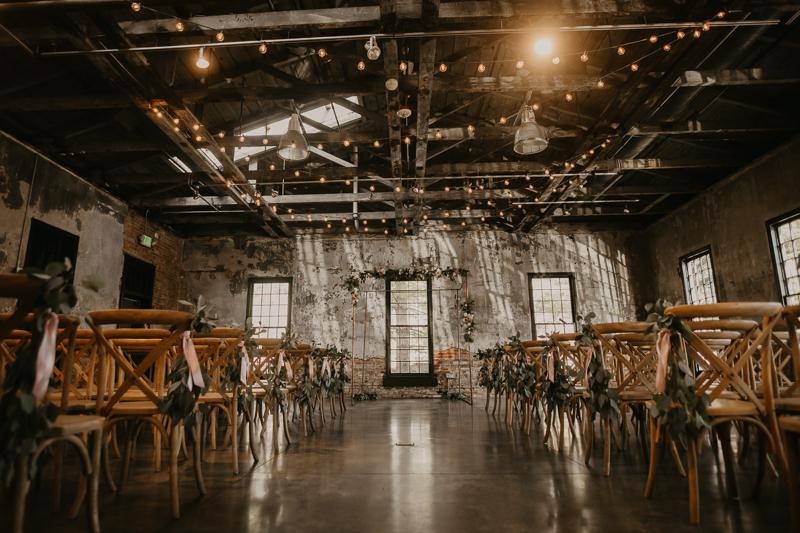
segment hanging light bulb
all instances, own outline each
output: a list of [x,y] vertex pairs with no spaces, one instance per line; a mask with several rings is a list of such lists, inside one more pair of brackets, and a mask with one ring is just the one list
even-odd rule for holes
[[323,150],[323,146],[321,143],[317,145],[317,149],[319,150]]
[[258,49],[261,54],[266,54],[267,50],[267,46],[265,43],[261,43]]
[[526,175],[525,177],[526,181],[530,181],[531,178],[530,175]]
[[250,160],[250,159],[249,155],[246,155],[244,159],[245,159],[246,162],[249,162]]
[[345,147],[349,147],[350,146],[350,142],[349,140],[345,140],[343,143],[343,144]]
[[317,53],[318,53],[319,57],[320,57],[324,58],[327,54],[327,52],[324,48],[320,48],[322,49],[319,49]]
[[659,38],[655,35],[652,35],[649,39],[651,43],[656,43],[658,39]]
[[240,194],[240,198],[244,200],[245,199],[247,198],[247,193],[243,192]]
[[357,66],[359,70],[364,70],[366,65],[365,64],[363,61],[360,61]]
[[219,139],[220,138],[224,138],[225,134],[225,132],[224,131],[220,131],[218,134]]
[[509,180],[505,180],[504,183],[507,187],[510,183]]
[[221,31],[216,34],[216,39],[219,43],[220,42],[224,41],[225,35],[224,37],[224,33]]
[[617,50],[618,55],[622,56],[623,55],[624,55],[626,51],[624,47],[620,46]]
[[704,23],[702,27],[702,30],[705,31],[709,31],[710,27],[709,24],[705,23]]
[[694,30],[693,33],[693,37],[698,38],[701,36],[701,31],[697,30]]
[[198,142],[202,140],[202,137],[198,135],[197,137],[196,135],[196,141]]
[[181,20],[176,23],[176,31],[181,32],[184,30],[184,25]]
[[227,180],[226,183],[226,185],[229,189],[232,185],[232,181],[231,180]]
[[370,186],[370,191],[374,191],[375,189],[373,185]]
[[478,65],[478,72],[482,73],[485,72],[486,68],[486,66],[482,63]]
[[592,155],[594,154],[594,149],[590,149],[589,154]]
[[479,187],[480,190],[484,190],[484,185],[482,184],[480,184]]
[[220,147],[220,151],[224,153],[225,151],[226,153],[226,149],[223,145],[223,147]]
[[525,63],[521,60],[518,60],[516,63],[516,67],[519,69],[523,68],[524,64]]
[[380,143],[377,139],[376,141],[374,141],[373,145],[375,148],[379,148],[380,147]]
[[349,179],[345,181],[346,185],[350,185],[351,183],[351,182]]
[[450,187],[448,186],[446,186],[445,189],[446,192],[449,192],[450,191]]
[[423,219],[426,220],[428,219],[428,217],[426,213],[424,216],[423,214]]
[[435,135],[437,139],[441,139],[442,137],[441,131],[437,130]]
[[663,50],[665,51],[669,51],[671,49],[671,45],[670,44],[666,44],[663,46]]
[[445,212],[445,217],[449,217],[449,212]]
[[399,65],[399,69],[401,72],[405,72],[407,69],[407,63],[403,61]]
[[275,170],[275,166],[274,164],[270,164],[270,170]]
[[409,145],[411,143],[411,139],[409,137],[405,137],[404,140],[405,144]]
[[401,187],[397,186],[396,188],[395,186],[395,192],[399,192],[401,191]]
[[321,183],[324,183],[325,181],[325,177],[321,177],[320,180]]
[[601,146],[603,148],[607,147],[606,146],[606,143],[602,143]]
[[720,11],[717,13],[717,17],[721,19],[722,18],[725,16],[725,11]]
[[631,65],[631,70],[633,71],[637,71],[639,67],[638,64],[634,63],[632,64]]
[[198,124],[194,124],[193,127],[194,130],[198,130],[200,126]]
[[295,171],[294,175],[296,176],[294,177],[300,177],[300,173],[299,171]]
[[201,47],[199,51],[199,56],[196,65],[199,69],[200,68],[204,69],[209,67],[209,62],[204,56],[204,47]]
[[603,80],[598,80],[597,85],[598,88],[602,88],[604,87],[604,83]]
[[293,113],[290,119],[287,131],[281,138],[277,150],[279,157],[287,161],[301,161],[309,158],[309,148],[308,143],[301,130],[300,119],[298,113]]
[[581,61],[583,62],[587,62],[589,58],[589,57],[587,53],[588,52],[584,52],[580,57]]
[[159,110],[156,111],[156,115],[159,119],[160,118],[163,116],[163,113]]
[[132,7],[133,11],[140,11],[141,7],[140,3],[134,2],[131,4],[131,9]]
[[467,190],[467,192],[471,194],[473,191],[472,187],[469,187]]
[[439,67],[439,70],[444,73],[447,69],[447,65],[445,63],[441,63]]
[[500,124],[505,124],[506,122],[506,121],[505,117],[501,117],[499,120]]
[[365,49],[367,50],[367,55],[370,60],[376,60],[380,57],[381,53],[380,49],[376,43],[376,37],[374,36],[369,39],[365,45]]
[[466,225],[465,221],[462,221],[461,225],[464,226]]
[[485,217],[482,216],[481,219],[482,222],[485,221]]
[[331,224],[329,222],[327,225],[327,228],[331,228]]
[[179,132],[180,130],[181,129],[177,126],[176,126],[173,128],[175,132]]
[[571,93],[567,93],[566,96],[566,100],[568,101],[572,101],[573,97]]
[[559,64],[560,60],[558,56],[556,56],[552,58],[552,63],[555,64]]
[[676,35],[678,39],[683,39],[685,36],[685,32],[681,31],[678,31]]

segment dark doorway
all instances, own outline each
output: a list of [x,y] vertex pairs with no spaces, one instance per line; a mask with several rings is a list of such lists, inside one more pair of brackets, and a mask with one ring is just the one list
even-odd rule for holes
[[72,263],[73,267],[76,265],[79,241],[79,237],[63,230],[32,218],[24,266],[43,269],[49,264],[56,261],[62,262],[67,257]]
[[125,254],[120,299],[120,309],[151,309],[152,305],[155,271],[155,266]]

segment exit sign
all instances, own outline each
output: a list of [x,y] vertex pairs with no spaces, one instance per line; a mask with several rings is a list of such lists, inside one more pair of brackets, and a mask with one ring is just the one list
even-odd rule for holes
[[144,235],[140,235],[140,244],[143,246],[150,248],[152,245],[152,238],[149,236],[142,234]]

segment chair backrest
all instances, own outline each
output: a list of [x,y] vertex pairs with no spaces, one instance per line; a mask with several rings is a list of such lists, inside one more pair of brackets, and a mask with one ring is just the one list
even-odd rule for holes
[[[181,336],[189,327],[193,318],[193,314],[174,311],[152,310],[108,310],[89,313],[89,324],[96,337],[101,354],[105,356],[98,387],[97,404],[99,412],[106,414],[117,404],[133,386],[143,394],[143,399],[151,402],[156,406],[160,404],[163,385],[162,375],[168,353],[176,354],[180,350]],[[103,405],[111,360],[119,367],[122,379],[119,385]],[[169,330],[138,329],[102,330],[101,325],[145,324],[167,326]],[[144,354],[140,361],[135,361],[126,355],[126,351],[139,350]],[[154,366],[153,381],[146,380],[145,373]]]
[[229,362],[233,361],[234,356],[239,350],[239,343],[242,342],[246,334],[245,330],[234,328],[216,328],[207,334],[195,334],[195,339],[215,339],[220,343],[217,348],[217,352],[214,357],[207,366],[208,375],[211,380],[211,389],[227,398],[227,394],[222,388],[222,380],[224,376],[224,372]]
[[[698,394],[706,392],[712,401],[726,391],[735,392],[741,399],[751,401],[762,414],[766,412],[764,402],[757,396],[753,368],[756,361],[765,362],[769,357],[768,368],[771,368],[772,350],[771,345],[772,331],[778,321],[777,317],[782,305],[772,302],[736,302],[700,305],[682,305],[666,309],[664,313],[694,322],[685,322],[694,330],[711,330],[738,334],[725,349],[714,351],[706,335],[694,335],[685,345],[685,351],[690,360],[704,370],[696,378],[696,389]],[[683,337],[673,337],[673,342],[684,343]],[[761,324],[748,319],[755,316],[761,319]],[[694,321],[694,319],[715,317],[711,320]]]

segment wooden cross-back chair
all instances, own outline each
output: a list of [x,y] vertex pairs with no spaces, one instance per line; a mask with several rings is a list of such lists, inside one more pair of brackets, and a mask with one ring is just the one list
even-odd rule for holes
[[[777,422],[769,419],[764,400],[758,396],[748,375],[754,357],[758,357],[770,367],[772,359],[772,332],[777,323],[781,305],[773,302],[738,302],[700,305],[681,305],[666,309],[665,314],[679,317],[694,330],[713,330],[707,335],[699,331],[687,341],[681,336],[672,336],[671,341],[674,349],[682,348],[686,354],[690,368],[695,365],[701,369],[695,378],[697,394],[707,393],[711,401],[707,411],[716,434],[721,443],[725,465],[727,490],[730,497],[738,497],[730,435],[732,422],[751,425],[757,434],[759,447],[758,471],[753,492],[754,498],[758,493],[766,471],[767,447],[777,454],[780,467],[784,473],[788,470],[778,435]],[[687,445],[690,501],[690,518],[693,523],[699,523],[699,492],[696,454],[702,442],[702,438]],[[652,496],[658,459],[651,451],[650,471],[645,496]],[[732,332],[738,334],[725,346],[715,351],[708,341],[720,340],[720,332]],[[651,441],[658,442],[659,434],[655,421],[651,419]],[[753,322],[749,317],[759,317],[760,323]]]
[[[127,422],[125,454],[119,492],[124,489],[130,458],[133,438],[140,423],[150,423],[168,444],[170,463],[170,498],[173,517],[178,518],[180,514],[178,486],[178,456],[181,440],[180,422],[168,432],[168,427],[161,419],[159,407],[167,391],[165,380],[168,356],[180,352],[181,336],[189,327],[194,315],[182,312],[154,310],[108,310],[89,313],[89,324],[95,335],[101,362],[98,382],[97,405],[99,413],[107,418],[104,430],[108,434],[118,423]],[[199,427],[195,426],[194,466],[196,483],[201,494],[206,494],[199,457]],[[127,324],[146,324],[160,326],[165,329],[101,329],[102,326],[113,326]],[[108,456],[107,447],[104,447],[104,463],[107,483],[114,490],[107,463]],[[119,378],[115,384],[112,379],[115,367],[119,369]],[[141,352],[141,357],[134,358],[129,354],[137,350]],[[108,383],[114,383],[113,390]],[[156,454],[160,456],[160,447]]]
[[[276,454],[280,449],[280,408],[275,402],[265,400],[269,393],[271,385],[268,376],[270,372],[270,364],[280,356],[281,339],[258,338],[259,356],[252,359],[251,364],[250,381],[254,395],[259,402],[266,405],[262,417],[262,436],[267,429],[266,418],[268,412],[273,414],[273,444]],[[288,444],[291,444],[291,438],[288,431],[288,421],[287,410],[283,410],[284,428],[284,434]],[[288,389],[284,389],[284,394],[288,394]]]
[[[520,345],[529,363],[533,366],[537,381],[542,374],[548,372],[542,361],[542,357],[545,341],[532,340],[534,341],[522,341]],[[538,408],[539,402],[538,395],[534,393],[531,398],[524,402],[523,415],[523,428],[527,436],[530,435],[531,424],[534,412],[538,415]],[[488,408],[488,400],[487,402],[487,410]]]
[[[555,347],[548,355],[556,358],[568,369],[579,371],[586,368],[589,348],[581,346],[575,341],[577,333],[554,333],[549,336]],[[576,384],[576,392],[565,412],[560,409],[558,413],[559,421],[558,450],[563,450],[565,433],[564,428],[565,416],[568,416],[569,429],[574,438],[575,434],[574,423],[577,412],[581,407],[582,403],[581,398],[586,389],[582,381]],[[548,439],[552,422],[548,415],[547,425],[548,424],[545,443]]]
[[[20,456],[14,459],[14,476],[10,490],[12,505],[9,513],[4,513],[0,520],[10,522],[8,529],[13,533],[22,533],[23,529],[26,497],[30,486],[29,474],[29,464],[36,461],[41,453],[49,447],[55,447],[56,457],[54,464],[55,497],[54,508],[59,508],[60,493],[62,445],[66,442],[72,444],[78,452],[82,466],[82,476],[80,485],[69,516],[76,517],[85,498],[87,502],[87,523],[90,533],[100,533],[100,528],[97,502],[100,455],[102,437],[103,417],[65,414],[69,406],[69,393],[63,390],[59,405],[61,413],[49,429],[37,435],[37,447],[33,454]],[[0,274],[0,298],[16,299],[16,310],[13,314],[0,316],[0,345],[3,359],[10,364],[33,339],[24,340],[24,327],[31,327],[36,316],[29,313],[40,312],[34,309],[34,301],[42,280],[19,274]],[[68,383],[71,375],[78,318],[59,315],[57,342],[67,341],[66,357],[62,364],[65,376],[63,383]],[[82,433],[91,435],[88,444],[81,437]],[[6,343],[16,335],[16,342]],[[15,347],[12,353],[8,346]]]
[[[765,405],[769,416],[774,417],[779,430],[780,439],[784,447],[788,472],[785,478],[790,492],[790,503],[793,532],[800,532],[800,396],[793,378],[800,374],[800,316],[800,305],[786,306],[781,310],[781,322],[775,328],[780,333],[785,333],[785,341],[783,336],[779,337],[783,345],[779,349],[789,352],[792,367],[788,370],[779,369],[777,359],[773,367],[774,371],[770,372],[770,362],[765,359],[763,387]],[[791,376],[793,382],[787,389],[779,379],[781,373],[785,376]]]
[[[231,439],[231,454],[233,473],[238,474],[239,470],[238,443],[238,399],[240,391],[240,376],[230,376],[232,390],[228,391],[224,389],[222,384],[228,364],[234,361],[235,356],[238,352],[246,334],[245,330],[234,328],[216,328],[207,334],[196,334],[195,338],[199,340],[208,339],[216,341],[216,350],[212,357],[205,362],[210,381],[209,391],[198,400],[210,406],[210,416],[204,416],[203,422],[201,448],[201,458],[205,448],[206,434],[207,425],[211,426],[211,443],[212,449],[216,449],[216,438],[217,416],[218,412],[222,411],[227,421],[226,435],[223,439],[223,447],[229,438]],[[259,463],[259,455],[255,440],[254,420],[255,402],[253,402],[250,413],[245,417],[245,421],[248,425],[250,432],[250,449],[255,463]]]
[[[80,412],[89,413],[94,411],[95,401],[94,402],[95,384],[94,373],[96,366],[96,352],[93,331],[80,329],[76,331],[71,379],[68,384],[62,383],[66,377],[64,371],[63,364],[68,357],[69,347],[69,342],[62,342],[58,344],[56,358],[55,381],[57,385],[61,384],[68,385],[69,393],[69,412]],[[56,391],[51,397],[60,399],[61,393]]]

